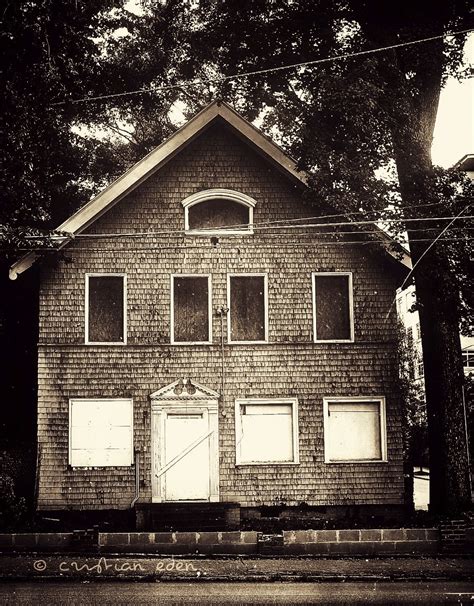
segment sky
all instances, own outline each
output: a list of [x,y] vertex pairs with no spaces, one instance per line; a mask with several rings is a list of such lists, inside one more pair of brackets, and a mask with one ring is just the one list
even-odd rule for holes
[[[434,163],[446,168],[453,165],[465,155],[469,153],[474,153],[474,76],[469,79],[459,82],[452,78],[449,79],[441,94],[432,149],[432,158]],[[471,34],[465,49],[466,62],[474,69],[474,34]]]

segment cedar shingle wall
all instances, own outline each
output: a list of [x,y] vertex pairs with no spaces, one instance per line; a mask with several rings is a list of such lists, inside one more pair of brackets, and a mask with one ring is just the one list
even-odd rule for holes
[[[368,247],[324,244],[292,233],[274,238],[268,234],[221,239],[220,247],[213,248],[208,238],[173,236],[126,240],[78,240],[65,250],[62,260],[43,263],[40,317],[39,394],[39,441],[42,446],[39,507],[126,508],[134,496],[134,469],[112,468],[85,470],[68,470],[68,399],[76,397],[133,397],[135,446],[141,449],[142,496],[151,499],[150,426],[150,394],[180,377],[190,377],[207,387],[220,392],[220,319],[213,315],[213,346],[170,346],[170,273],[208,273],[212,275],[212,310],[226,304],[226,273],[267,272],[269,289],[269,345],[234,345],[226,348],[226,389],[224,407],[219,416],[221,500],[238,500],[243,506],[307,503],[311,505],[363,503],[394,504],[402,502],[403,479],[394,318],[384,320],[395,291],[396,279],[383,255],[371,252]],[[314,211],[302,204],[296,187],[226,130],[213,127],[94,224],[88,233],[177,230],[183,229],[184,215],[180,200],[201,189],[221,187],[237,190],[256,198],[255,223],[313,215]],[[299,466],[257,466],[235,468],[234,400],[238,397],[285,397],[298,396],[300,461]],[[387,396],[388,464],[323,464],[323,396]],[[84,275],[89,272],[124,272],[128,282],[128,344],[124,346],[84,346]],[[353,271],[355,344],[312,344],[311,271]]]

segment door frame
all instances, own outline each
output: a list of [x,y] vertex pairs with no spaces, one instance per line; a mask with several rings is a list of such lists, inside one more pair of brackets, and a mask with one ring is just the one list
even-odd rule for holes
[[[219,502],[219,464],[218,431],[218,401],[217,394],[212,399],[208,396],[215,393],[206,389],[206,395],[198,388],[194,395],[184,393],[182,397],[170,397],[168,389],[164,389],[151,396],[151,470],[152,502],[160,503],[165,502],[187,502],[185,501],[166,501],[166,472],[157,478],[156,472],[165,466],[165,442],[163,438],[165,436],[166,420],[168,414],[202,414],[207,421],[207,429],[213,433],[207,438],[209,442],[209,499],[200,502]],[[184,456],[193,456],[191,452]],[[192,385],[197,387],[196,382]]]

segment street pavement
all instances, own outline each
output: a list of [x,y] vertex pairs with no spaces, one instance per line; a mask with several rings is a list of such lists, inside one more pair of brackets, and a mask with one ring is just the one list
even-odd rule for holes
[[166,583],[54,582],[6,583],[0,586],[0,604],[10,606],[43,604],[47,606],[94,605],[170,605],[193,604],[206,605],[301,604],[354,605],[365,604],[474,604],[474,587],[471,582],[395,582],[299,583],[278,582],[268,583],[206,583],[198,582]]
[[91,581],[110,580],[187,581],[191,580],[222,581],[319,581],[376,581],[413,580],[474,581],[474,560],[467,558],[400,557],[396,558],[328,558],[308,557],[304,558],[238,557],[217,558],[207,557],[168,557],[132,554],[128,555],[58,554],[54,555],[38,554],[0,556],[0,580],[87,580]]

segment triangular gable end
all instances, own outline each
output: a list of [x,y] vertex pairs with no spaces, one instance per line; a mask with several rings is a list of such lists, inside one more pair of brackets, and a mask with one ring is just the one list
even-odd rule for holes
[[[308,174],[298,170],[295,161],[286,154],[270,139],[226,104],[222,102],[214,102],[205,108],[179,129],[165,141],[132,167],[93,199],[86,204],[58,227],[57,231],[67,233],[72,238],[84,230],[164,165],[212,124],[220,120],[230,127],[235,134],[273,164],[276,168],[305,187],[308,179]],[[25,271],[41,256],[37,253],[28,253],[11,266],[9,275],[12,280]],[[396,256],[388,247],[393,241],[384,231],[380,230],[387,242],[382,244],[392,256]],[[71,240],[66,236],[60,248],[66,245]],[[401,263],[410,266],[407,254]]]
[[[80,233],[163,166],[214,122],[221,120],[227,125],[241,138],[288,176],[305,186],[307,175],[297,170],[295,162],[267,137],[224,102],[213,102],[191,119],[160,145],[132,167],[64,222],[56,228],[57,231],[71,234],[71,237]],[[28,253],[11,266],[10,279],[15,280],[18,275],[29,269],[41,255],[37,253]],[[66,236],[60,248],[68,243],[69,239]]]
[[159,400],[194,400],[207,400],[212,399],[214,400],[219,398],[219,394],[213,390],[210,389],[203,386],[191,379],[187,378],[181,378],[151,394],[150,398],[152,402]]

